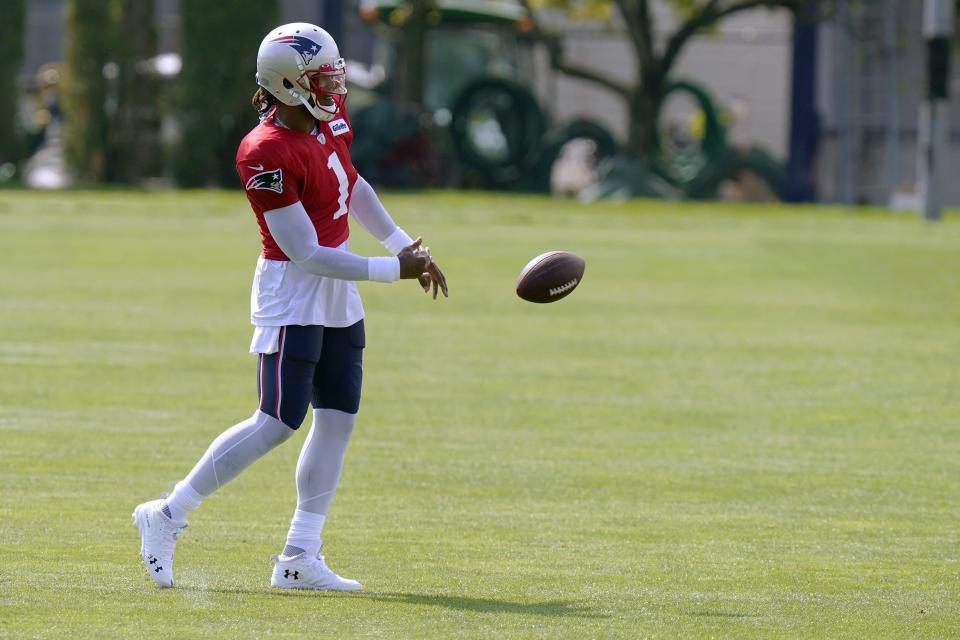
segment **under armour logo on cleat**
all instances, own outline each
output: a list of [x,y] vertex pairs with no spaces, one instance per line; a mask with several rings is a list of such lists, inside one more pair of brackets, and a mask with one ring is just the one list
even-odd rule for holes
[[163,567],[158,565],[155,569],[155,572],[158,573],[163,569]]
[[288,568],[284,574],[284,578],[289,578],[292,576],[293,579],[296,580],[299,578],[299,571],[295,571],[291,572]]
[[154,557],[149,560],[149,564],[151,564],[152,565],[157,563],[158,561],[158,559]]

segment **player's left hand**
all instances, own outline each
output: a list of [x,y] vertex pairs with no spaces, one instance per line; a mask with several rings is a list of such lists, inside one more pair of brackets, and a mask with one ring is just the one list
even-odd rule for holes
[[425,286],[423,281],[420,282],[424,287],[426,293],[432,283],[432,295],[434,300],[437,300],[438,289],[443,292],[444,297],[448,297],[448,288],[445,276],[436,263],[432,261],[428,266],[428,271],[420,276],[422,279],[425,275],[427,279]]
[[445,276],[438,266],[433,260],[428,247],[421,247],[417,250],[430,259],[426,271],[419,276],[418,280],[425,293],[429,293],[432,285],[433,300],[437,300],[438,291],[442,291],[444,297],[448,297],[448,288]]

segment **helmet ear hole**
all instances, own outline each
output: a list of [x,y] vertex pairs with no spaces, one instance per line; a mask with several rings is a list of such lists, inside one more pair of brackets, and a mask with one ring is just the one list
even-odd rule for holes
[[284,88],[289,89],[293,88],[293,85],[287,78],[283,78],[283,84]]

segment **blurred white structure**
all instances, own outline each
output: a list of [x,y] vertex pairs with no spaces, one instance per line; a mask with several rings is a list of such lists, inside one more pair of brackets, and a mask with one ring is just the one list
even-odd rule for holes
[[[891,205],[906,209],[915,209],[917,185],[918,119],[925,92],[925,43],[922,33],[923,2],[919,0],[836,0],[836,17],[819,25],[817,106],[821,122],[821,133],[815,170],[818,197],[821,201]],[[755,9],[725,20],[715,34],[698,37],[684,51],[674,75],[692,79],[708,87],[717,102],[735,115],[730,140],[760,144],[782,159],[786,159],[789,128],[792,15],[784,10]],[[622,139],[626,135],[627,117],[623,101],[591,83],[540,72],[536,87],[544,103],[552,105],[558,121],[580,116],[599,120]],[[568,33],[567,55],[574,60],[626,80],[634,77],[635,63],[627,37],[601,25],[574,24]],[[960,107],[955,99],[947,110],[945,165],[960,169]],[[947,180],[941,195],[944,205],[960,206],[960,181]],[[664,2],[657,2],[658,37],[663,38],[670,29],[671,11]],[[960,80],[956,64],[951,70],[952,85]],[[548,66],[545,54],[540,56],[539,65],[545,72]]]
[[[723,22],[715,34],[692,39],[681,55],[673,74],[676,79],[690,79],[708,88],[717,104],[732,112],[735,118],[731,132],[731,141],[761,144],[777,156],[785,158],[788,134],[792,20],[788,11],[759,9],[738,14]],[[579,116],[600,121],[620,140],[626,139],[627,119],[625,103],[618,97],[593,84],[548,73],[549,64],[543,51],[537,63],[545,72],[537,74],[537,90],[543,104],[551,104],[553,116],[560,122]],[[633,50],[625,34],[611,34],[609,26],[582,23],[570,25],[566,35],[566,54],[569,59],[591,68],[596,68],[625,81],[631,81],[637,71]],[[672,33],[673,13],[665,3],[659,2],[656,9],[657,34],[661,41]]]
[[[920,108],[926,94],[925,42],[922,33],[923,1],[879,0],[867,3],[837,0],[837,17],[822,26],[820,32],[819,105],[823,126],[817,169],[820,199],[828,201],[890,205],[902,210],[915,210],[917,206],[917,181],[918,125]],[[954,105],[947,109],[945,163],[960,167],[960,114]],[[960,181],[947,181],[941,194],[944,204],[960,205]]]

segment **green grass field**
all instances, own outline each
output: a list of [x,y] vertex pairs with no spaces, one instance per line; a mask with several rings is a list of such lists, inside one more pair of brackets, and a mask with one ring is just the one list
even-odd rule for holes
[[[450,280],[451,299],[433,303],[412,283],[360,285],[368,312],[364,404],[325,534],[327,558],[335,570],[365,583],[356,595],[276,592],[269,589],[270,555],[280,551],[294,504],[293,470],[305,430],[207,501],[193,516],[177,550],[177,589],[158,591],[141,572],[130,510],[181,479],[217,433],[252,413],[255,400],[254,358],[247,353],[249,286],[258,247],[257,230],[241,193],[2,193],[0,200],[0,637],[5,638],[758,638],[949,638],[960,632],[960,218],[934,225],[880,212],[650,203],[584,205],[531,197],[443,194],[389,195],[385,203],[410,233],[423,233]],[[515,275],[531,256],[554,247],[573,250],[587,259],[586,280],[570,298],[553,305],[524,304],[513,293]],[[376,254],[378,245],[355,228],[353,250]]]

